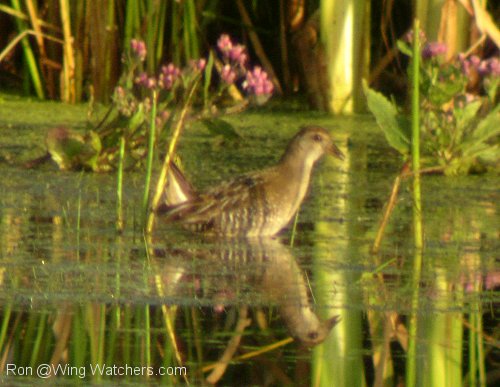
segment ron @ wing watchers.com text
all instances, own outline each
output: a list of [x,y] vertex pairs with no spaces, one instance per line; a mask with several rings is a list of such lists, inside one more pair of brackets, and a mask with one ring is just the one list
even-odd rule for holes
[[158,367],[146,366],[113,365],[103,364],[88,364],[88,366],[73,366],[66,364],[53,364],[43,363],[35,367],[27,366],[18,366],[12,363],[7,363],[4,369],[4,376],[13,377],[17,376],[47,378],[59,376],[62,377],[77,377],[83,379],[87,377],[103,376],[110,377],[135,377],[148,376],[152,377],[157,376],[180,376],[187,375],[187,367],[166,367],[162,366]]

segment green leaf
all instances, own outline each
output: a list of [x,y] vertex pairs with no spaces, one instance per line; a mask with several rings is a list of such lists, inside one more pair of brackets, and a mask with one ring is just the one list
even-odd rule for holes
[[390,145],[403,155],[407,155],[410,151],[409,128],[405,122],[405,120],[399,116],[396,107],[385,97],[380,93],[374,91],[368,87],[365,81],[363,81],[363,86],[369,108],[373,115],[375,116],[377,123],[383,131],[387,140]]
[[134,133],[137,128],[143,124],[145,120],[144,105],[141,101],[138,105],[137,111],[135,112],[133,116],[129,118],[128,125],[129,133]]
[[500,147],[497,143],[496,145],[488,147],[488,148],[483,150],[477,154],[477,157],[481,159],[484,163],[491,164],[497,164],[499,163]]
[[50,130],[47,135],[46,141],[48,150],[52,158],[62,170],[78,169],[82,167],[89,167],[95,170],[97,166],[96,164],[98,156],[102,148],[100,138],[94,131],[90,131],[84,136],[74,131],[63,127],[59,127]]
[[73,168],[75,164],[75,160],[78,156],[84,146],[83,136],[64,127],[52,128],[47,134],[46,141],[47,148],[52,158],[58,165],[61,170],[68,170]]
[[86,146],[85,151],[80,157],[80,161],[84,166],[88,167],[94,171],[97,171],[99,167],[98,162],[100,153],[102,149],[101,141],[99,136],[95,131],[89,130],[86,134],[84,138]]
[[[464,156],[469,157],[474,156],[478,156],[486,152],[490,153],[490,149],[498,149],[498,144],[489,144],[488,141],[491,140],[500,135],[500,106],[497,106],[494,110],[489,113],[478,125],[469,138],[461,144],[460,148]],[[499,159],[500,155],[497,153],[495,158]]]
[[204,107],[207,108],[209,96],[209,88],[211,83],[212,71],[214,63],[214,57],[212,52],[209,53],[209,54],[204,73],[203,97],[204,101]]
[[463,91],[463,82],[459,81],[455,81],[437,82],[429,86],[428,94],[428,98],[433,105],[439,106],[446,103],[452,99],[458,94]]
[[470,103],[466,105],[463,109],[459,109],[455,110],[455,114],[457,118],[457,124],[464,128],[470,125],[476,117],[478,112],[482,105],[482,101],[478,100]]
[[404,54],[410,57],[412,57],[413,56],[412,49],[408,44],[401,40],[397,40],[397,46],[400,51]]
[[474,121],[477,120],[477,114],[482,105],[482,102],[478,100],[479,101],[474,101],[466,105],[463,109],[457,108],[454,111],[456,119],[456,123],[455,132],[453,135],[454,143],[459,144],[463,141],[464,132],[465,134],[468,128],[473,127]]
[[493,103],[494,103],[497,93],[498,86],[500,85],[500,78],[493,76],[492,77],[485,79],[483,83],[487,93],[488,97],[492,104]]
[[500,105],[497,105],[495,109],[494,109],[479,123],[477,128],[472,134],[473,139],[476,141],[480,141],[484,142],[493,137],[500,135]]

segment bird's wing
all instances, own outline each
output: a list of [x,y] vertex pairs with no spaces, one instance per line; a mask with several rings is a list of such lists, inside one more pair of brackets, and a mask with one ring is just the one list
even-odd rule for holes
[[186,202],[171,206],[166,210],[164,220],[174,222],[179,222],[188,225],[199,225],[203,231],[207,231],[215,226],[223,213],[230,213],[238,210],[249,203],[249,197],[258,187],[262,185],[263,180],[261,176],[254,174],[248,174],[236,178],[210,189],[204,193]]

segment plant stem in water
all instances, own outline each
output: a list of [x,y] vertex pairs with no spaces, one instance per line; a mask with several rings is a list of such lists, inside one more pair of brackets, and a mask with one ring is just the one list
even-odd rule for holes
[[413,30],[412,92],[412,149],[413,189],[413,211],[414,245],[414,257],[411,284],[412,291],[411,310],[409,321],[408,333],[409,337],[406,364],[406,386],[411,387],[416,386],[417,381],[416,375],[417,363],[416,365],[417,351],[417,313],[419,305],[419,291],[422,263],[422,250],[423,246],[422,229],[421,197],[420,184],[420,159],[419,148],[420,144],[419,95],[419,62],[420,57],[419,26],[419,20],[415,18]]
[[143,225],[145,225],[145,220],[147,219],[148,213],[149,194],[151,178],[152,171],[153,157],[155,137],[155,122],[157,106],[157,92],[154,90],[152,94],[151,120],[150,124],[148,148],[148,152],[147,165],[145,185],[143,199],[142,207],[143,221]]

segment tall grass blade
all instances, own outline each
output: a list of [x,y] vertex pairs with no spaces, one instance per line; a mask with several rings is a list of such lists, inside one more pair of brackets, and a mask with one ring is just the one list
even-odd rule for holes
[[[38,98],[44,99],[45,95],[41,77],[39,71],[38,66],[36,62],[35,56],[32,49],[27,36],[20,41],[22,46],[26,65],[29,72],[30,78],[36,94]],[[25,22],[18,18],[16,18],[16,23],[19,33],[23,33],[25,31],[29,29]],[[19,12],[24,14],[21,9],[20,5],[19,0],[11,0],[11,4],[15,11]]]
[[151,120],[149,130],[148,149],[148,153],[146,175],[142,206],[143,221],[142,223],[144,227],[148,214],[149,197],[152,169],[154,152],[154,148],[156,127],[157,96],[156,90],[154,90],[152,94]]
[[[160,201],[166,181],[168,169],[173,158],[176,147],[188,110],[191,105],[192,99],[200,81],[200,76],[193,83],[185,101],[176,124],[172,137],[169,144],[169,148],[162,167],[158,180],[155,193],[152,201],[151,208],[156,208]],[[148,222],[146,230],[149,235],[152,231],[154,222],[154,212],[149,213]]]
[[75,57],[73,47],[73,37],[71,31],[71,24],[70,5],[68,0],[60,0],[60,7],[61,19],[63,30],[64,43],[63,46],[63,75],[61,81],[61,97],[63,101],[72,103],[76,102],[75,83]]
[[139,34],[140,30],[140,14],[139,0],[127,0],[126,3],[125,19],[124,32],[123,31],[124,36],[123,47],[128,47],[131,40]]
[[415,18],[413,26],[412,95],[412,99],[411,103],[412,109],[412,140],[411,147],[412,153],[413,185],[413,222],[414,244],[414,255],[411,285],[412,290],[411,309],[408,332],[409,336],[406,364],[406,387],[413,387],[417,385],[417,338],[418,314],[420,290],[420,283],[422,266],[423,242],[420,179],[420,148],[419,85],[420,48],[419,35],[420,27],[419,20]]
[[124,137],[120,138],[119,162],[118,166],[117,183],[117,215],[116,228],[118,232],[122,232],[124,224],[123,217],[123,207],[122,203],[123,193],[123,171],[124,167],[125,145],[125,141]]

